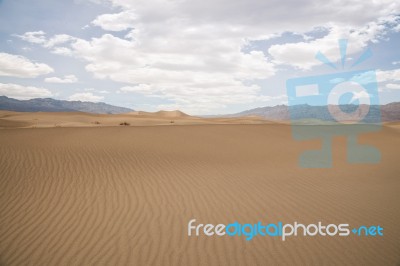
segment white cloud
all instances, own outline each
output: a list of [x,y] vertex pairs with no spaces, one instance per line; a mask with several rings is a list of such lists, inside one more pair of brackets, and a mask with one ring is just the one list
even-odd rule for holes
[[23,40],[28,42],[38,44],[42,44],[46,42],[45,33],[46,32],[40,31],[35,31],[33,32],[27,32],[22,35],[17,35],[15,34],[14,36],[18,37]]
[[[400,84],[394,83],[392,82],[398,82],[400,79],[400,69],[384,70],[379,70],[379,69],[375,71],[369,71],[354,77],[355,80],[360,81],[364,83],[371,83],[378,82],[379,88],[377,89],[381,92],[385,91],[384,90],[384,88],[389,89],[400,89]],[[375,78],[376,75],[376,80]]]
[[39,63],[33,62],[25,57],[19,55],[15,55],[6,53],[0,53],[0,76],[5,76],[25,78],[32,78],[50,73],[54,71],[51,67],[43,63]]
[[[400,11],[398,2],[386,0],[361,3],[357,0],[337,0],[334,5],[316,0],[285,1],[231,0],[177,1],[153,0],[108,0],[112,5],[122,10],[118,13],[100,15],[91,23],[108,31],[130,30],[124,38],[107,34],[90,40],[78,39],[70,39],[61,46],[57,43],[51,48],[53,53],[62,54],[82,59],[87,62],[86,70],[99,79],[106,79],[127,84],[119,91],[124,92],[134,91],[149,97],[158,97],[171,103],[163,107],[171,106],[203,113],[223,108],[231,104],[243,104],[266,100],[268,96],[262,95],[260,87],[252,82],[273,76],[276,71],[276,64],[290,64],[303,69],[310,68],[319,63],[314,58],[317,50],[325,52],[329,58],[338,55],[337,38],[348,37],[350,54],[360,51],[371,41],[378,41],[385,32],[385,21],[393,14]],[[262,40],[287,32],[307,33],[316,27],[329,28],[329,34],[322,38],[311,39],[307,37],[307,42],[274,46],[269,51],[274,59],[273,63],[261,52],[244,53],[242,48],[252,40]],[[48,42],[47,38],[42,44]]]
[[105,30],[112,31],[120,31],[129,29],[134,27],[134,24],[136,20],[136,15],[133,11],[129,10],[127,10],[122,12],[113,14],[104,14],[97,17],[92,23],[93,25],[98,26]]
[[364,91],[353,91],[352,94],[353,92],[352,100],[351,98],[351,103],[356,100],[359,99],[368,99],[370,98],[370,94],[369,96],[368,92]]
[[184,1],[146,0],[108,0],[115,6],[120,7],[124,10],[132,10],[142,22],[156,24],[167,22],[176,19],[189,26],[209,23],[218,26],[231,25],[235,27],[237,31],[243,33],[247,31],[260,33],[289,31],[296,32],[304,32],[316,26],[323,26],[327,22],[354,27],[361,26],[378,18],[399,12],[399,3],[390,0],[372,1],[361,3],[357,0],[338,0],[333,3],[324,3],[319,0],[264,1],[254,0],[218,0]]
[[76,40],[76,38],[66,34],[58,34],[60,35],[56,35],[49,39],[44,41],[43,45],[44,47],[49,48],[53,47],[56,45],[65,44],[63,43],[69,42],[75,40]]
[[[48,38],[46,37],[46,33],[43,31],[37,31],[33,32],[27,32],[22,35],[13,35],[21,39],[30,43],[39,44],[46,48],[52,48],[58,45],[64,44],[78,39],[74,37],[66,34],[59,34],[52,36],[54,37]],[[65,50],[60,49],[60,47],[57,47],[53,49],[54,54],[55,53],[60,53],[64,52],[65,54]]]
[[400,80],[400,69],[385,70],[381,70],[379,69],[375,71],[367,71],[353,77],[352,80],[366,84],[369,83],[373,83],[377,82],[381,84],[389,82],[395,82]]
[[391,70],[382,71],[384,70],[378,70],[376,73],[378,82],[384,82],[395,81],[399,81],[400,79],[400,69],[395,69]]
[[340,54],[338,42],[339,39],[348,39],[347,56],[362,52],[362,50],[366,48],[369,42],[376,42],[386,34],[385,20],[380,22],[371,22],[364,26],[356,29],[348,26],[340,25],[330,25],[329,32],[326,36],[307,42],[302,42],[282,44],[272,45],[268,50],[274,59],[276,63],[290,65],[302,69],[308,69],[323,63],[314,58],[319,51],[328,58],[333,63],[341,69],[341,64],[337,64],[340,58]]
[[98,102],[105,98],[102,96],[98,96],[93,94],[93,93],[88,92],[85,92],[81,93],[76,93],[70,96],[68,99],[72,101],[81,101]]
[[[275,71],[272,63],[267,60],[263,53],[254,51],[247,54],[241,52],[241,46],[242,40],[238,39],[234,41],[222,39],[218,40],[212,39],[197,41],[188,44],[184,38],[169,42],[170,48],[156,46],[152,39],[143,38],[140,45],[134,41],[119,38],[105,33],[101,38],[95,38],[90,41],[78,40],[71,45],[74,56],[85,59],[88,63],[86,70],[94,74],[97,79],[110,79],[117,82],[127,83],[134,85],[125,87],[120,91],[133,91],[154,97],[158,97],[179,103],[182,108],[210,110],[213,106],[217,108],[224,107],[230,104],[251,102],[260,97],[260,86],[248,84],[248,80],[262,79],[272,76]],[[201,39],[202,31],[195,33],[191,32],[186,34],[200,34],[195,39]]]
[[135,92],[147,95],[149,95],[157,93],[158,91],[150,86],[151,85],[144,84],[140,84],[136,86],[127,86],[120,88],[120,91],[123,92]]
[[76,83],[78,80],[75,75],[67,75],[63,77],[65,78],[53,77],[45,78],[45,80],[44,81],[48,83]]
[[103,94],[109,94],[110,92],[106,90],[96,90],[93,88],[87,88],[85,89],[84,90],[84,91],[88,91],[95,92]]
[[72,56],[73,53],[72,50],[66,47],[54,47],[51,52],[55,54],[67,56]]
[[5,96],[21,100],[25,100],[35,98],[51,97],[52,93],[48,90],[43,88],[39,88],[31,86],[24,86],[16,84],[9,84],[0,83],[0,95],[5,95]]
[[386,88],[391,89],[397,89],[395,90],[400,89],[400,84],[399,84],[390,83],[386,85]]

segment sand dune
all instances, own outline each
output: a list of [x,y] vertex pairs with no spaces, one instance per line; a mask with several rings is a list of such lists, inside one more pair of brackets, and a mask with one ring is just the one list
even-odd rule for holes
[[157,115],[165,117],[188,117],[190,116],[178,110],[173,110],[175,111],[161,111],[155,112],[155,115]]
[[161,111],[153,113],[139,111],[122,114],[97,114],[78,112],[20,112],[0,111],[0,128],[16,127],[21,128],[54,127],[94,127],[117,126],[122,123],[126,123],[132,126],[179,125],[212,124],[261,124],[272,123],[260,117],[254,116],[235,118],[203,118],[191,116],[179,111]]
[[[304,143],[291,140],[290,126],[274,124],[256,125],[202,125],[155,127],[29,128],[0,130],[0,265],[397,265],[400,261],[400,201],[399,156],[400,132],[388,126],[375,135],[365,135],[359,140],[380,147],[383,156],[382,163],[375,165],[350,165],[345,162],[345,139],[334,140],[334,169],[301,169],[297,167],[297,154],[311,145],[318,147],[318,141]],[[299,237],[283,242],[279,239],[268,237],[255,237],[251,242],[239,237],[187,237],[187,223],[193,217],[200,223],[216,223],[271,221],[314,223],[320,221],[328,223],[343,223],[373,225],[378,223],[386,228],[384,237]],[[87,115],[73,114],[72,122],[88,124]],[[94,115],[89,120],[97,119],[111,124],[105,117]],[[47,122],[52,120],[51,114],[43,114]],[[23,115],[23,122],[30,114]],[[9,114],[17,120],[18,115]]]
[[191,116],[178,110],[170,111],[166,111],[162,110],[160,111],[154,112],[136,111],[130,112],[125,114],[137,115],[150,116],[171,117],[189,117]]

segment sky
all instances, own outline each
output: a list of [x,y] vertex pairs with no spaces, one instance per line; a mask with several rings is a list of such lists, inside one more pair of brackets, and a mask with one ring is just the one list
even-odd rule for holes
[[[305,0],[75,0],[0,0],[0,94],[17,99],[46,98],[100,102],[146,111],[169,110],[180,110],[193,115],[228,114],[259,107],[289,104],[285,86],[288,79],[331,74],[349,71],[352,63],[369,48],[373,56],[350,70],[375,71],[379,92],[379,101],[383,104],[400,100],[400,3],[396,1],[377,1],[341,0],[327,1]],[[341,65],[341,56],[338,43],[342,39],[347,39],[347,53],[345,65]],[[334,69],[316,59],[318,51],[339,67]]]

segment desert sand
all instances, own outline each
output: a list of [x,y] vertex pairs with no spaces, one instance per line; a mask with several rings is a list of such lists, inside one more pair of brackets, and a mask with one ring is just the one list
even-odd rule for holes
[[261,124],[272,123],[258,116],[253,116],[234,118],[204,118],[191,116],[179,111],[160,111],[152,113],[140,111],[122,114],[97,114],[78,112],[61,112],[57,113],[51,112],[22,112],[0,111],[0,128],[28,128],[51,127],[96,127],[117,126],[124,122],[132,126],[141,126],[180,125],[213,124]]
[[[340,137],[333,141],[333,169],[301,169],[296,162],[301,151],[320,146],[318,141],[299,142],[292,139],[290,125],[262,121],[258,118],[218,119],[191,118],[179,113],[107,115],[101,115],[1,112],[0,132],[0,265],[400,265],[400,163],[400,132],[397,126],[384,126],[380,132],[360,136],[360,142],[376,146],[382,152],[382,161],[378,164],[353,165],[346,162],[346,141]],[[187,235],[187,223],[194,218],[199,223],[254,223],[258,222],[345,223],[356,225],[379,225],[385,227],[383,237],[292,237],[283,242],[278,237],[257,237],[248,242],[242,237],[196,237]],[[117,126],[120,121],[126,121],[135,126]]]

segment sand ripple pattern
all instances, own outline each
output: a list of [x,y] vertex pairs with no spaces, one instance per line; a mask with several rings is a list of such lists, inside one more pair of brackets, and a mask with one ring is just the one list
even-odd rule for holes
[[[193,126],[150,127],[11,129],[0,130],[0,265],[231,265],[397,265],[400,261],[400,165],[398,161],[400,153],[400,131],[386,127],[378,137],[367,136],[360,139],[380,148],[384,157],[380,165],[355,166],[345,163],[345,139],[335,140],[334,165],[333,169],[298,169],[296,162],[298,153],[311,145],[318,147],[318,142],[301,143],[291,140],[290,127],[282,125],[199,125]],[[342,223],[374,225],[379,224],[385,227],[385,236],[380,238],[301,237],[291,238],[284,242],[277,238],[255,237],[250,243],[239,237],[187,237],[187,222],[194,217],[199,223],[268,222]]]

